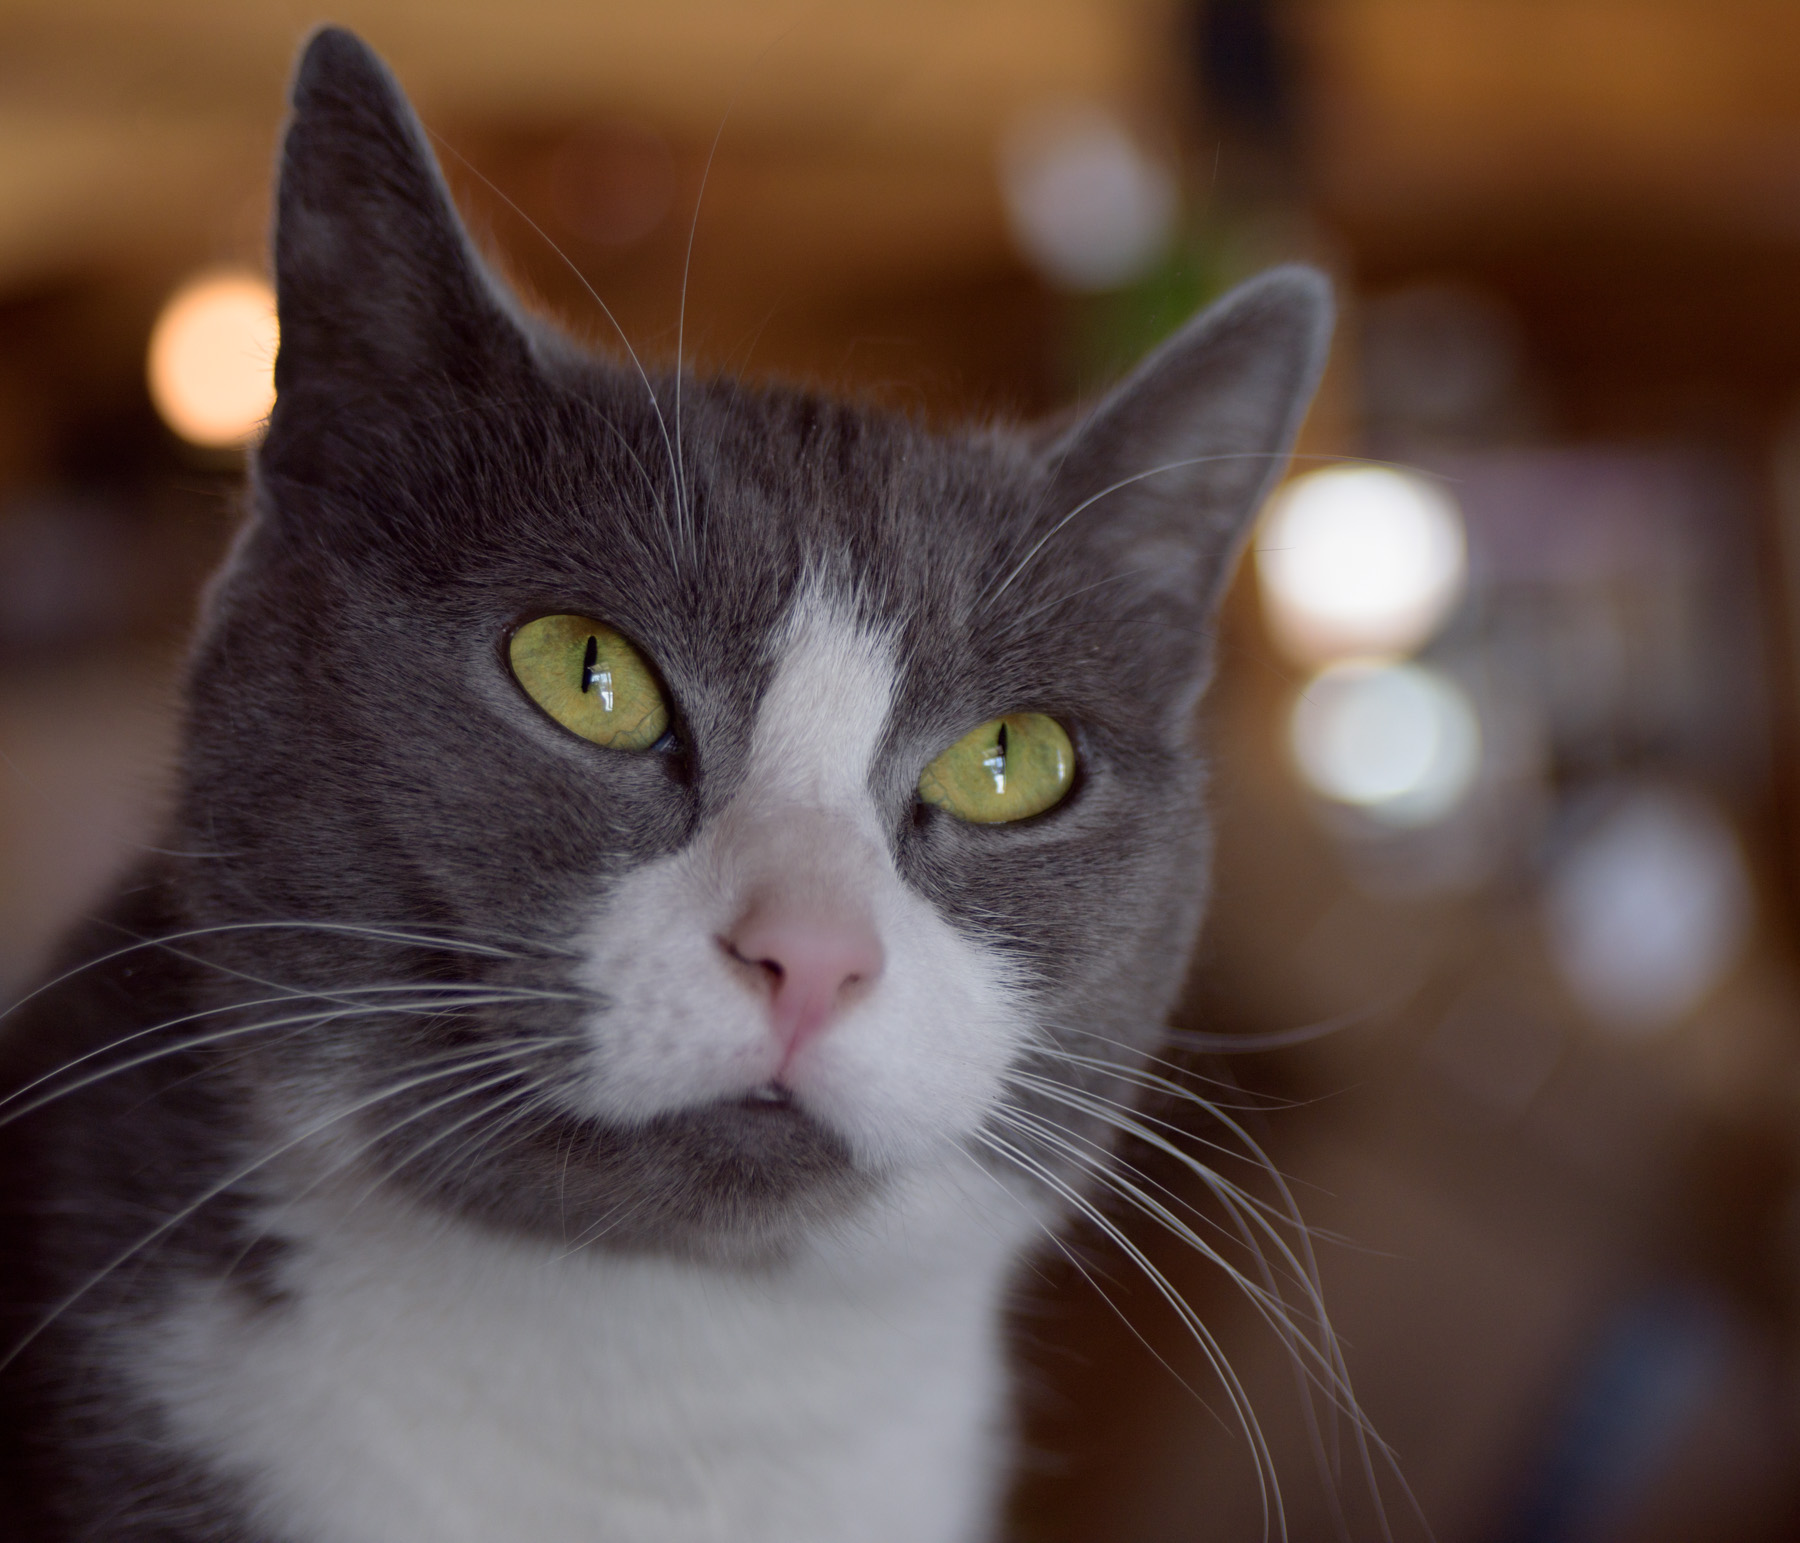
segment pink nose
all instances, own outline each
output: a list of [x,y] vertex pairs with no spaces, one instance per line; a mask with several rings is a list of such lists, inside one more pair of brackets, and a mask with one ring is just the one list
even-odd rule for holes
[[863,994],[880,975],[884,962],[883,950],[869,918],[855,911],[834,912],[812,904],[796,904],[774,895],[755,899],[722,942],[731,956],[759,972],[768,990],[771,1029],[784,1054],[776,1076],[783,1074],[803,1045],[823,1031],[838,1013]]

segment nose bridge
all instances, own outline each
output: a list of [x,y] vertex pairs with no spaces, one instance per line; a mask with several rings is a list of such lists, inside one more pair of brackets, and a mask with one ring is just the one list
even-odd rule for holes
[[745,800],[722,820],[716,854],[733,908],[740,910],[756,896],[779,896],[788,904],[809,908],[841,906],[868,915],[873,889],[888,865],[870,811],[854,810],[805,799],[764,799]]

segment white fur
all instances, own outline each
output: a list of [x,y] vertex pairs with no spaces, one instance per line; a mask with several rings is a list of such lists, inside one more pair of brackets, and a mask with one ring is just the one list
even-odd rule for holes
[[243,1315],[218,1293],[200,1294],[171,1319],[148,1379],[186,1439],[246,1479],[262,1526],[295,1543],[971,1543],[985,1535],[1004,1462],[1003,1393],[997,1326],[1002,1285],[1027,1217],[971,1166],[903,1185],[884,1214],[767,1273],[713,1271],[667,1260],[557,1251],[497,1237],[378,1199],[343,1213],[326,1200],[285,1221],[301,1242],[292,1308]]
[[244,1478],[265,1526],[296,1543],[965,1543],[986,1535],[1000,1472],[1003,1389],[998,1321],[1007,1272],[1038,1221],[964,1150],[1028,1031],[1005,963],[952,928],[897,876],[867,786],[888,719],[894,679],[890,647],[812,595],[796,607],[758,720],[742,790],[689,847],[628,877],[593,920],[584,975],[608,1001],[593,1019],[589,1109],[626,1121],[744,1093],[770,1077],[778,1054],[762,1001],[718,942],[753,890],[776,883],[867,906],[887,960],[881,976],[788,1069],[798,1100],[886,1179],[871,1210],[779,1267],[756,1273],[500,1238],[383,1195],[352,1205],[322,1189],[269,1221],[298,1244],[285,1265],[294,1305],[252,1314],[207,1291],[173,1313],[145,1378],[186,1439]]

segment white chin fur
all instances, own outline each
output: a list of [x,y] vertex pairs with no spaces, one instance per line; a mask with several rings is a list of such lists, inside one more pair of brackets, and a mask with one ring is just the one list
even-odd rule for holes
[[744,1096],[773,1077],[783,1054],[769,1026],[766,1003],[720,944],[752,891],[778,885],[828,903],[834,895],[853,896],[866,906],[886,960],[880,978],[791,1061],[784,1078],[802,1107],[844,1139],[859,1163],[883,1169],[925,1162],[980,1127],[1029,1032],[1021,983],[1004,957],[960,934],[900,879],[888,851],[868,787],[869,770],[886,726],[895,678],[890,646],[811,596],[795,606],[775,676],[759,711],[746,781],[734,801],[683,850],[646,866],[617,884],[587,931],[581,977],[603,1003],[591,1017],[590,1111],[625,1124]]

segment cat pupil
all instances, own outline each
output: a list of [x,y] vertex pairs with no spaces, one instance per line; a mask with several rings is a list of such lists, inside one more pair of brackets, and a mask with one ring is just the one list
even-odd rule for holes
[[597,638],[591,634],[587,641],[581,673],[580,690],[584,694],[593,689],[598,689],[604,711],[613,711],[614,699],[612,672],[608,669],[597,668],[598,649]]
[[1005,780],[1008,742],[1006,725],[1002,723],[998,728],[995,747],[983,760],[982,764],[990,773],[994,780],[996,795],[1003,795],[1005,791]]

